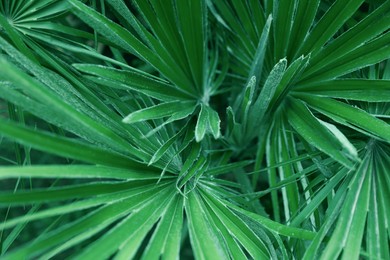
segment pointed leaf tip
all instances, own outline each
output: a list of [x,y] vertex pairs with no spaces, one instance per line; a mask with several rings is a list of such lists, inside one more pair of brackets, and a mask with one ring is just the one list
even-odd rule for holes
[[196,142],[200,142],[204,137],[206,133],[208,125],[209,115],[207,109],[204,107],[206,106],[202,104],[200,114],[199,112],[197,123],[195,129],[195,136]]

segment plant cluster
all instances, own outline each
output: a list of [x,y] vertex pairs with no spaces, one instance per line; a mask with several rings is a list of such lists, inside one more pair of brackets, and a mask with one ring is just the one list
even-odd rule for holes
[[390,0],[130,0],[0,0],[0,258],[5,259],[179,259],[389,259],[390,215]]

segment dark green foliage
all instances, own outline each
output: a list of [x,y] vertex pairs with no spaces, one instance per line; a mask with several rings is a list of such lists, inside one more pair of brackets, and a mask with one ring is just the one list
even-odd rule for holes
[[0,256],[4,259],[180,259],[389,259],[390,188],[390,1],[338,0],[261,0],[131,0],[33,0],[0,0]]

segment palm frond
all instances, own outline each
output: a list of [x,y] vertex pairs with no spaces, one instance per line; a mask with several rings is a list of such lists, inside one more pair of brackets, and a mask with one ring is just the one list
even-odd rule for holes
[[389,245],[390,149],[390,94],[389,1],[337,0],[292,1],[282,0],[195,0],[191,1],[123,0],[89,1],[65,0],[0,0],[0,259],[66,258],[85,259],[193,259],[338,259],[390,259]]

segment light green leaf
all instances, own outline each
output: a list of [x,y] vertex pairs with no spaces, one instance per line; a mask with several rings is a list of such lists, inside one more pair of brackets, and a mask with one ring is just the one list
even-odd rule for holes
[[247,224],[224,205],[211,195],[205,194],[204,198],[216,215],[221,222],[224,226],[235,239],[240,242],[243,246],[251,255],[255,259],[264,259],[270,257],[269,253],[264,244],[260,239]]
[[151,238],[145,251],[143,252],[142,259],[146,260],[149,259],[156,259],[161,256],[167,259],[175,259],[179,258],[179,254],[182,234],[181,233],[183,226],[183,215],[184,201],[182,196],[175,196],[171,203],[167,208]]
[[[184,184],[183,185],[179,185],[179,184],[184,177],[185,179],[189,172],[192,172],[191,177],[195,174],[197,170],[199,170],[200,169],[196,167],[203,166],[206,162],[206,158],[200,154],[202,153],[201,144],[197,142],[193,142],[191,148],[190,152],[184,164],[181,168],[176,184],[177,189],[180,189]],[[201,161],[199,158],[202,157]]]
[[222,259],[227,259],[228,256],[225,252],[217,237],[217,234],[214,233],[210,223],[206,217],[205,208],[197,191],[193,191],[188,194],[188,199],[185,200],[185,211],[188,218],[188,223],[190,239],[193,250],[196,258],[199,259],[213,259],[217,258]]
[[240,108],[240,112],[237,116],[242,120],[239,121],[243,122],[247,122],[250,109],[253,104],[254,100],[254,95],[256,87],[256,77],[252,76],[248,82],[243,92],[242,93],[242,97],[237,98],[236,102],[241,101]]
[[111,84],[115,88],[118,83],[119,83],[121,87],[125,89],[127,88],[132,90],[137,91],[155,98],[165,101],[182,100],[186,100],[191,99],[191,96],[185,93],[171,85],[151,75],[136,69],[126,70],[120,70],[109,67],[99,65],[85,64],[74,64],[73,66],[79,70],[86,73],[91,74],[98,77],[97,82],[102,79],[106,79],[113,84]]
[[[10,121],[6,121],[0,118],[0,135],[5,136],[25,145],[33,147],[40,150],[61,156],[99,165],[103,165],[133,169],[137,171],[142,170],[148,171],[148,167],[128,157],[87,144],[74,139],[61,137],[41,131],[19,125]],[[149,170],[154,169],[151,166]]]
[[[193,164],[189,170],[183,174],[181,173],[177,181],[177,185],[176,186],[178,190],[181,190],[192,178],[194,182],[192,185],[195,186],[197,181],[203,174],[207,169],[208,165],[208,162],[206,157],[202,156],[200,156]],[[186,192],[190,192],[192,190],[190,190]]]
[[345,103],[328,98],[320,97],[309,95],[303,95],[301,94],[297,96],[304,101],[310,106],[322,113],[331,118],[337,122],[345,125],[370,136],[390,142],[390,125],[383,121],[356,107],[351,106]]
[[285,72],[287,65],[287,59],[282,59],[276,64],[270,73],[259,95],[254,102],[252,107],[249,112],[248,121],[244,123],[248,125],[247,129],[251,135],[261,123],[263,118],[265,115],[271,101],[274,96],[276,90],[278,85],[282,79],[283,75]]
[[226,243],[226,251],[228,251],[232,259],[246,259],[247,257],[243,251],[240,245],[229,232],[229,231],[223,224],[215,213],[213,209],[212,210],[208,204],[208,209],[206,213],[209,218],[213,223],[215,226],[215,232],[220,232],[220,233],[223,237],[224,242]]
[[321,120],[319,120],[320,123],[330,130],[332,134],[336,137],[342,146],[343,148],[342,150],[346,152],[346,154],[350,156],[352,160],[354,160],[359,161],[357,149],[353,146],[345,135],[334,125]]
[[170,184],[165,183],[160,185],[156,187],[155,182],[149,183],[140,183],[123,191],[107,194],[105,196],[95,197],[90,198],[81,200],[73,203],[41,210],[34,212],[34,214],[29,214],[9,219],[2,223],[0,223],[0,229],[7,229],[23,223],[27,223],[33,221],[44,219],[55,216],[68,214],[74,212],[93,208],[102,205],[109,203],[114,203],[122,200],[126,198],[134,197],[139,199],[140,196],[147,197],[154,194],[163,187]]
[[319,81],[313,82],[309,84],[295,86],[293,90],[295,91],[309,93],[314,95],[337,98],[352,100],[355,100],[371,102],[390,102],[390,81],[386,80],[373,80],[361,79],[355,78],[357,79],[344,79],[325,81]]
[[208,105],[206,108],[208,111],[209,127],[209,132],[211,132],[215,139],[217,139],[221,136],[220,129],[220,125],[221,121],[217,112],[210,107]]
[[110,232],[106,233],[75,256],[75,259],[105,258],[117,252],[116,259],[130,259],[136,252],[142,241],[142,239],[159,218],[165,207],[173,198],[172,189],[165,189],[159,192],[159,196],[155,196],[147,200],[134,211],[113,227]]
[[77,165],[33,165],[35,166],[11,167],[0,167],[0,179],[17,178],[92,178],[101,178],[114,179],[131,180],[154,179],[160,176],[151,168],[149,172],[145,169],[139,170],[133,170],[101,166]]
[[[15,193],[11,193],[7,192],[3,193],[0,193],[0,203],[4,204],[6,203],[18,205],[26,203],[31,203],[35,202],[37,203],[44,202],[57,201],[61,201],[73,198],[75,199],[91,197],[123,191],[132,188],[134,185],[131,180],[130,182],[91,182],[87,184],[81,185],[76,185],[47,189],[35,189],[31,191],[25,190],[21,190]],[[146,180],[145,183],[151,183],[155,182],[155,180]]]
[[236,123],[235,116],[233,109],[230,105],[229,107],[226,108],[227,124],[227,128],[226,132],[227,137],[231,137],[235,130],[236,129],[238,129],[239,125]]
[[335,229],[330,240],[321,256],[322,259],[326,259],[337,258],[341,252],[344,247],[343,259],[347,259],[349,257],[355,259],[359,257],[359,256],[364,228],[361,228],[365,225],[370,195],[370,190],[371,180],[373,173],[373,166],[371,160],[365,160],[357,171],[353,180],[350,185],[349,195],[346,199]]
[[[11,252],[4,257],[4,259],[24,259],[37,256],[49,250],[53,250],[47,258],[53,257],[57,253],[61,252],[89,238],[117,220],[126,216],[136,208],[144,206],[146,202],[153,200],[157,196],[166,193],[166,189],[158,189],[154,190],[151,190],[146,194],[141,193],[129,198],[104,206],[70,223],[59,228],[53,232],[46,234],[38,240],[29,243],[23,247]],[[170,186],[167,190],[172,190]]]
[[243,214],[251,218],[261,224],[269,230],[281,235],[307,240],[311,240],[315,237],[315,233],[311,231],[303,229],[287,226],[279,223],[268,218],[255,213],[250,212],[234,204],[227,201],[224,201],[224,203],[227,207]]
[[[155,225],[158,220],[161,219],[161,215],[165,212],[166,208],[172,200],[176,197],[174,193],[170,193],[163,197],[155,200],[157,202],[151,201],[150,206],[149,205],[132,214],[130,218],[127,219],[123,225],[118,226],[116,230],[112,230],[113,232],[106,238],[108,242],[118,241],[119,247],[118,253],[115,255],[115,259],[121,260],[125,260],[134,258],[137,252],[141,248],[142,242]],[[107,244],[102,238],[100,245],[100,247],[96,245],[97,251],[103,250],[103,254],[107,250],[103,247]],[[93,249],[93,255],[100,256]],[[85,259],[83,256],[78,259]],[[141,223],[138,225],[134,224],[136,223]]]
[[209,115],[207,107],[205,105],[201,104],[201,107],[200,112],[198,116],[197,123],[195,129],[195,138],[197,142],[200,142],[204,137],[208,129],[209,119]]
[[[178,138],[182,136],[188,128],[184,127],[169,139],[159,148],[157,150],[153,155],[148,164],[149,165],[150,165],[161,159],[161,158],[168,150],[170,148],[177,142]],[[185,126],[187,126],[186,124]]]
[[136,111],[132,113],[125,117],[122,121],[129,124],[140,122],[153,119],[157,119],[175,115],[180,111],[185,110],[187,115],[193,111],[195,105],[193,102],[189,102],[173,101],[174,102],[161,103],[157,105]]
[[194,105],[192,106],[187,106],[187,107],[172,114],[172,116],[171,116],[161,124],[146,134],[145,137],[148,138],[155,134],[157,132],[161,130],[167,130],[165,129],[166,125],[167,125],[175,121],[181,120],[189,117],[192,115],[196,108],[196,106]]
[[289,65],[282,78],[278,86],[277,87],[270,103],[270,107],[276,106],[283,102],[285,96],[289,93],[291,89],[295,88],[295,83],[300,77],[303,71],[308,65],[310,61],[310,55],[306,56],[301,56],[295,60]]
[[[330,156],[342,164],[349,168],[353,168],[355,163],[358,159],[356,150],[339,130],[332,125],[324,124],[315,117],[304,104],[303,102],[290,98],[288,103],[287,116],[289,122],[298,133],[309,143]],[[347,144],[343,144],[346,140]]]

